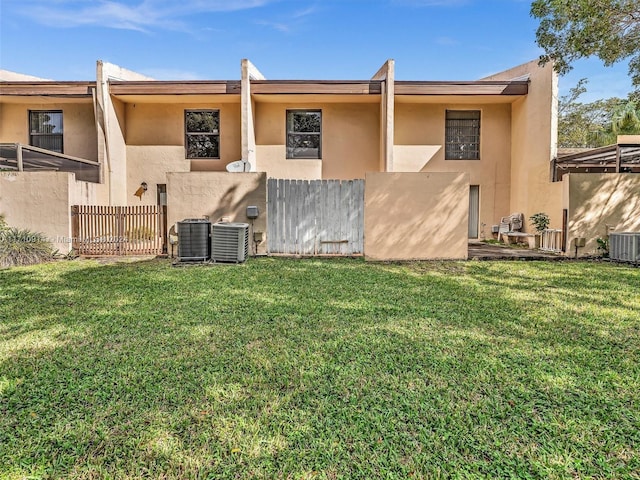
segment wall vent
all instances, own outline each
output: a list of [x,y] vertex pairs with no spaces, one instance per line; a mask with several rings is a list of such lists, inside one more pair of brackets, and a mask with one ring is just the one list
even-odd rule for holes
[[211,247],[211,259],[215,262],[224,262],[241,263],[245,261],[248,255],[249,249],[249,225],[245,223],[233,223],[220,222],[212,224]]
[[631,262],[640,262],[640,233],[632,232],[612,232],[609,236],[609,257],[613,260]]
[[177,223],[178,242],[178,261],[182,262],[193,261],[207,261],[210,257],[210,235],[211,223],[203,219],[186,219]]

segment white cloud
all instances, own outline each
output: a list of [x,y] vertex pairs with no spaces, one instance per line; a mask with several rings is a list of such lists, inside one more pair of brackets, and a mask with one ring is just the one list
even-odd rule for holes
[[264,20],[258,20],[253,23],[258,25],[265,26],[269,27],[281,32],[285,33],[289,33],[291,30],[291,25],[286,23],[280,22],[276,22]]
[[278,22],[271,22],[267,20],[256,20],[254,23],[257,25],[261,25],[264,27],[268,27],[283,33],[289,33],[291,30],[291,25],[286,23]]
[[178,1],[168,0],[24,0],[20,2],[13,2],[15,10],[41,24],[60,27],[99,26],[111,28],[144,31],[158,28],[167,29],[181,29],[186,28],[180,19],[190,15],[206,13],[232,11],[256,8],[278,0],[184,0]]
[[312,15],[318,11],[317,6],[313,5],[301,10],[297,10],[286,16],[281,17],[277,20],[269,20],[263,19],[255,21],[255,24],[269,27],[284,33],[290,33],[300,28],[305,24],[306,18]]
[[318,11],[318,8],[315,6],[311,6],[301,10],[295,11],[292,15],[293,18],[302,18],[310,15]]

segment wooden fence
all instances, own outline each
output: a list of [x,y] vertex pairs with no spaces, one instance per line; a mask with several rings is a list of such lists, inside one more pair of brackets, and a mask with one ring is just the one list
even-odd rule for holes
[[73,247],[79,255],[146,255],[161,254],[163,250],[165,221],[163,207],[154,205],[138,206],[105,206],[81,205],[71,207]]
[[267,188],[268,220],[268,250],[270,254],[314,255],[357,255],[363,253],[364,243],[364,180],[341,181],[337,180],[317,180],[313,181],[274,179],[269,179]]

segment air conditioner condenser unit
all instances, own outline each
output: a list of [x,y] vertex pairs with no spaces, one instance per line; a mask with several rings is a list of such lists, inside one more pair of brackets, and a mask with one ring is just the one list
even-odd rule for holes
[[208,261],[210,257],[210,231],[211,223],[203,219],[186,219],[177,223],[178,243],[178,262],[185,262]]
[[640,232],[611,232],[609,236],[609,257],[613,260],[631,262],[640,262]]
[[245,223],[218,222],[212,225],[211,242],[211,260],[214,262],[220,262],[241,263],[245,261],[249,253],[249,224]]

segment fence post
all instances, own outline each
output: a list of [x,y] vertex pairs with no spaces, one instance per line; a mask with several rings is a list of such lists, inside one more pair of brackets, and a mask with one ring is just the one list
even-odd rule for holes
[[79,208],[76,204],[71,207],[71,231],[72,239],[71,237],[72,245],[72,249],[79,253]]
[[117,229],[116,242],[118,255],[122,255],[123,248],[123,244],[125,217],[124,207],[116,207],[116,213]]

